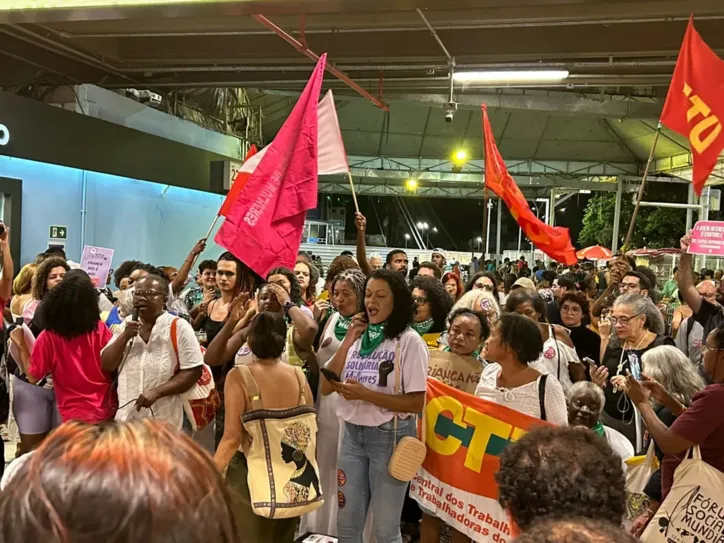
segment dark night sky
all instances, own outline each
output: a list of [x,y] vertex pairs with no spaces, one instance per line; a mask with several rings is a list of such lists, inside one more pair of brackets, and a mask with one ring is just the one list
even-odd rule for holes
[[[470,240],[482,235],[483,212],[482,200],[472,199],[449,199],[409,197],[404,200],[415,222],[422,221],[438,228],[438,233],[431,236],[431,245],[451,249],[468,250]],[[387,234],[391,236],[388,243],[392,246],[405,246],[404,233],[409,231],[392,197],[370,197],[358,196],[361,212],[368,218],[368,234],[380,234],[380,228],[375,215],[375,208],[381,223],[388,216],[390,225]],[[575,247],[582,224],[583,212],[590,195],[578,194],[558,207],[557,218],[557,225],[570,228],[572,241]],[[518,227],[505,207],[503,208],[501,250],[516,250],[518,241]],[[346,236],[348,240],[354,239],[354,207],[350,197],[332,196],[333,205],[347,204],[347,225]],[[497,208],[493,206],[491,219],[490,250],[495,251]],[[545,204],[538,201],[540,219],[544,219]],[[525,251],[529,247],[524,237],[522,247]]]

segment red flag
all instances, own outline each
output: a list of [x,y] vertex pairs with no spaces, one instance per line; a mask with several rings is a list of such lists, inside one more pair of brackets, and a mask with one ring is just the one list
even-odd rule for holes
[[[233,181],[233,183],[218,213],[219,216],[227,216],[233,204],[238,198],[239,195],[251,176],[251,173],[247,172],[240,168]],[[245,163],[258,152],[255,144],[252,144],[244,159],[244,163]]]
[[482,105],[485,160],[485,184],[503,200],[514,218],[525,234],[532,243],[555,261],[569,265],[576,264],[577,258],[570,237],[568,228],[549,226],[542,222],[531,210],[527,201],[514,180],[508,172],[504,162],[496,145],[487,114],[487,107]]
[[693,173],[692,180],[695,192],[700,195],[706,181],[713,169],[724,146],[724,135],[721,122],[724,117],[724,62],[708,47],[694,27],[693,16],[689,22],[661,117],[662,124],[688,138],[690,143],[693,160]]
[[326,60],[326,54],[321,56],[309,81],[294,108],[271,144],[267,147],[263,157],[231,208],[215,238],[216,243],[224,247],[262,277],[266,277],[271,269],[278,266],[293,267],[300,244],[306,211],[317,206],[317,158],[318,114],[317,109]]

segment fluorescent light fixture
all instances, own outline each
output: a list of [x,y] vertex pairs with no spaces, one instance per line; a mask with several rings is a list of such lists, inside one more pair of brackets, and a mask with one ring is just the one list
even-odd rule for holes
[[[175,4],[201,4],[208,0],[45,0],[41,1],[37,0],[0,0],[0,11],[38,10],[47,9],[93,8],[113,8]],[[221,2],[228,3],[236,0],[216,0]]]
[[525,70],[523,71],[484,71],[454,72],[453,77],[454,81],[465,83],[479,82],[480,83],[525,83],[548,82],[561,81],[569,77],[569,71],[565,70]]

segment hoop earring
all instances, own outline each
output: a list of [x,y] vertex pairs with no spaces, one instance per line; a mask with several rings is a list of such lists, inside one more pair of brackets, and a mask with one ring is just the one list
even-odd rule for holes
[[292,456],[293,456],[293,460],[296,462],[301,462],[301,461],[304,457],[304,455],[302,451],[298,449],[295,449]]

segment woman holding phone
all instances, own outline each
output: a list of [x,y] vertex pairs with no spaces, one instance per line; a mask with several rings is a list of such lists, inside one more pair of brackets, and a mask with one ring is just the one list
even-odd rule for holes
[[[400,273],[384,269],[374,272],[367,280],[364,300],[365,312],[354,316],[339,348],[325,368],[341,378],[329,380],[324,373],[321,391],[326,395],[336,392],[339,396],[337,403],[337,414],[344,422],[345,429],[338,466],[338,535],[340,543],[353,543],[360,540],[368,510],[373,512],[373,529],[377,542],[401,541],[400,518],[408,484],[392,478],[387,469],[395,445],[402,437],[416,435],[416,424],[412,414],[420,412],[424,405],[429,353],[424,341],[410,326],[412,319],[411,295]],[[396,368],[399,375],[400,386],[396,387]]]

